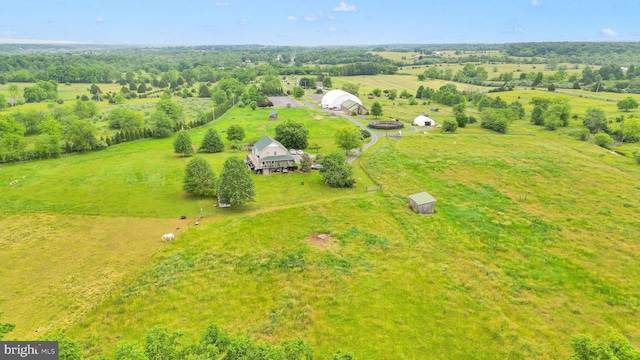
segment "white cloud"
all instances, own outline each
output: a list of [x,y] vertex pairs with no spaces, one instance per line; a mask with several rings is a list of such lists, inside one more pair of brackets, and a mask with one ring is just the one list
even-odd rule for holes
[[224,1],[224,2],[217,1],[215,4],[217,7],[225,7],[229,5],[229,2]]
[[105,20],[100,16],[99,15],[96,19],[96,20],[97,23],[101,23]]
[[169,32],[169,30],[165,29],[163,29],[159,31],[161,34],[168,34]]
[[618,36],[618,33],[612,29],[608,28],[605,28],[601,30],[601,33],[605,36],[610,37],[614,37]]
[[243,19],[241,20],[240,20],[239,24],[242,25],[248,24],[248,20],[244,19]]
[[18,34],[17,33],[16,31],[11,31],[7,30],[2,33],[3,37],[8,38],[10,38]]
[[341,1],[338,6],[333,8],[333,11],[336,12],[355,12],[356,10],[356,6],[354,5],[347,5],[345,2]]
[[287,19],[288,21],[292,21],[294,22],[298,21],[298,18],[295,16],[288,16]]
[[313,14],[308,14],[304,19],[305,21],[310,22],[316,22],[320,20],[320,19],[317,15]]
[[524,32],[524,28],[521,26],[514,26],[513,30],[516,32],[520,33]]
[[538,0],[532,0],[531,2],[531,6],[536,7],[538,7],[542,5],[542,1]]
[[333,32],[337,31],[337,28],[336,27],[330,26],[328,30],[331,32]]

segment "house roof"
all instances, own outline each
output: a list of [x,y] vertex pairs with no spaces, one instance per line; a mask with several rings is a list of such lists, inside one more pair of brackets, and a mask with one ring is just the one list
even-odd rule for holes
[[270,113],[269,116],[269,117],[273,117],[278,115],[278,111],[274,111]]
[[275,143],[285,149],[286,149],[283,145],[269,136],[265,135],[253,145],[259,151],[261,151],[273,143]]
[[261,162],[276,161],[280,161],[289,160],[293,161],[294,159],[294,157],[293,156],[289,154],[284,154],[286,155],[281,155],[271,156],[265,157],[260,159]]
[[423,204],[432,203],[437,201],[435,198],[426,192],[420,192],[422,193],[417,193],[409,196],[409,198],[418,204],[418,205]]

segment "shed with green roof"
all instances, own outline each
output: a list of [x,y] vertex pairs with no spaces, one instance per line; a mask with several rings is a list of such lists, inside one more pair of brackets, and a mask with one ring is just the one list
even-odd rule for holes
[[437,200],[432,196],[426,192],[421,192],[409,196],[409,203],[411,208],[415,211],[420,214],[432,214],[435,212],[434,205]]

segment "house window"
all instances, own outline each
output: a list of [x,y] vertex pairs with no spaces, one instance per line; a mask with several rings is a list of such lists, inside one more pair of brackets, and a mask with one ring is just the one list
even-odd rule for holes
[[274,156],[278,155],[277,154],[276,150],[275,152],[274,150]]

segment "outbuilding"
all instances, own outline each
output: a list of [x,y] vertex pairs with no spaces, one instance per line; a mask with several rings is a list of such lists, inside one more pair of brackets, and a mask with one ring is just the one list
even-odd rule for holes
[[278,111],[274,111],[269,114],[269,120],[277,120],[278,118]]
[[421,114],[414,119],[412,125],[415,126],[435,126],[435,120],[431,119],[427,114]]
[[435,212],[434,205],[437,200],[432,196],[426,192],[420,192],[422,193],[417,193],[409,196],[409,203],[411,208],[415,211],[420,214],[432,214]]
[[342,110],[343,105],[347,100],[351,100],[361,106],[362,106],[362,101],[356,96],[345,91],[336,89],[328,92],[322,97],[321,103],[321,107],[327,109]]

